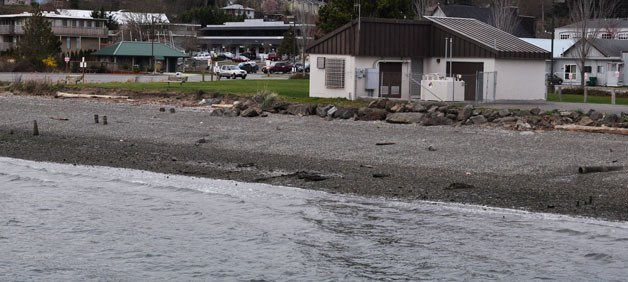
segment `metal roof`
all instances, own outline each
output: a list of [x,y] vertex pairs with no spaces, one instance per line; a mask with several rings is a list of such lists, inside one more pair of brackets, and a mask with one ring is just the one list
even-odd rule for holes
[[427,19],[442,27],[459,34],[498,52],[520,52],[543,53],[547,53],[547,51],[532,44],[526,42],[509,33],[503,31],[483,22],[474,19],[464,18],[440,17],[424,17]]
[[[439,5],[438,7],[447,17],[468,18],[472,18],[488,24],[492,21],[493,13],[491,8],[463,5]],[[515,12],[518,20],[517,25],[513,31],[512,34],[518,37],[535,37],[535,23],[533,17],[519,15],[518,12]],[[434,13],[438,12],[437,8]]]
[[160,57],[189,57],[186,54],[164,44],[155,42],[156,43],[148,42],[137,42],[123,41],[102,49],[94,53],[94,55],[101,56],[116,56],[139,57],[153,57],[151,56]]
[[[601,53],[606,57],[621,57],[623,52],[628,51],[628,40],[599,39],[589,39],[588,43],[589,42],[593,48],[597,49]],[[566,53],[576,46],[581,44],[582,40],[580,40],[571,47],[564,53]]]

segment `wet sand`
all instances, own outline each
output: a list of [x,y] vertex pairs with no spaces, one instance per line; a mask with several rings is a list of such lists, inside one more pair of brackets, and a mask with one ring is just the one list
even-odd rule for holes
[[[258,182],[328,191],[334,193],[349,193],[414,200],[445,201],[628,221],[628,170],[578,175],[578,166],[628,166],[628,136],[553,131],[539,132],[520,132],[481,126],[443,126],[429,127],[346,120],[327,120],[317,117],[301,117],[271,114],[267,117],[246,118],[210,117],[207,108],[175,107],[175,113],[158,111],[164,105],[134,104],[40,97],[0,95],[0,155],[31,160],[131,168],[167,173],[251,182]],[[32,120],[38,120],[39,136],[32,136]],[[100,123],[94,124],[94,114],[101,116]],[[108,126],[101,123],[105,114],[108,118]]]

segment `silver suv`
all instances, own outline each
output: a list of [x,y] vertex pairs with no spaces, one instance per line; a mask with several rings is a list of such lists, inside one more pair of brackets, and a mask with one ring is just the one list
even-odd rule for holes
[[222,66],[221,66],[218,72],[218,76],[223,77],[236,79],[236,77],[240,77],[243,79],[245,79],[247,75],[246,71],[239,68],[238,66],[234,65],[224,65]]

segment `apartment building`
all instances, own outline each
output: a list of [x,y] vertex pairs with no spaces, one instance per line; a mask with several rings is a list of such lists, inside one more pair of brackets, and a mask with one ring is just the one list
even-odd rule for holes
[[[61,46],[62,52],[67,52],[81,50],[100,50],[101,42],[107,38],[108,32],[104,19],[96,19],[89,17],[80,17],[64,15],[50,12],[46,12],[42,14],[51,22],[53,33],[58,36],[62,44]],[[20,38],[24,33],[24,27],[26,22],[33,14],[26,12],[19,14],[0,15],[0,51],[4,51],[15,47]]]

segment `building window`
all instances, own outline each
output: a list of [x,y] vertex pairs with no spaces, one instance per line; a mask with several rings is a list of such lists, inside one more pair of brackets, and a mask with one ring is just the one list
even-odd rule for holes
[[71,39],[72,38],[68,37],[66,39],[66,47],[68,50],[71,49]]
[[572,80],[576,79],[576,75],[577,69],[576,65],[565,65],[564,70],[565,68],[564,79],[568,80]]
[[77,49],[81,49],[81,39],[82,38],[78,37],[76,39],[76,47]]
[[597,73],[602,73],[606,72],[604,70],[604,66],[597,66]]
[[612,35],[609,33],[603,33],[602,35],[601,33],[601,38],[604,39],[612,39]]
[[591,73],[592,71],[592,67],[590,66],[585,66],[584,69],[585,73]]
[[569,39],[570,37],[570,35],[568,34],[560,34],[560,39]]
[[344,88],[345,70],[345,59],[326,59],[326,76],[325,83],[328,88]]

